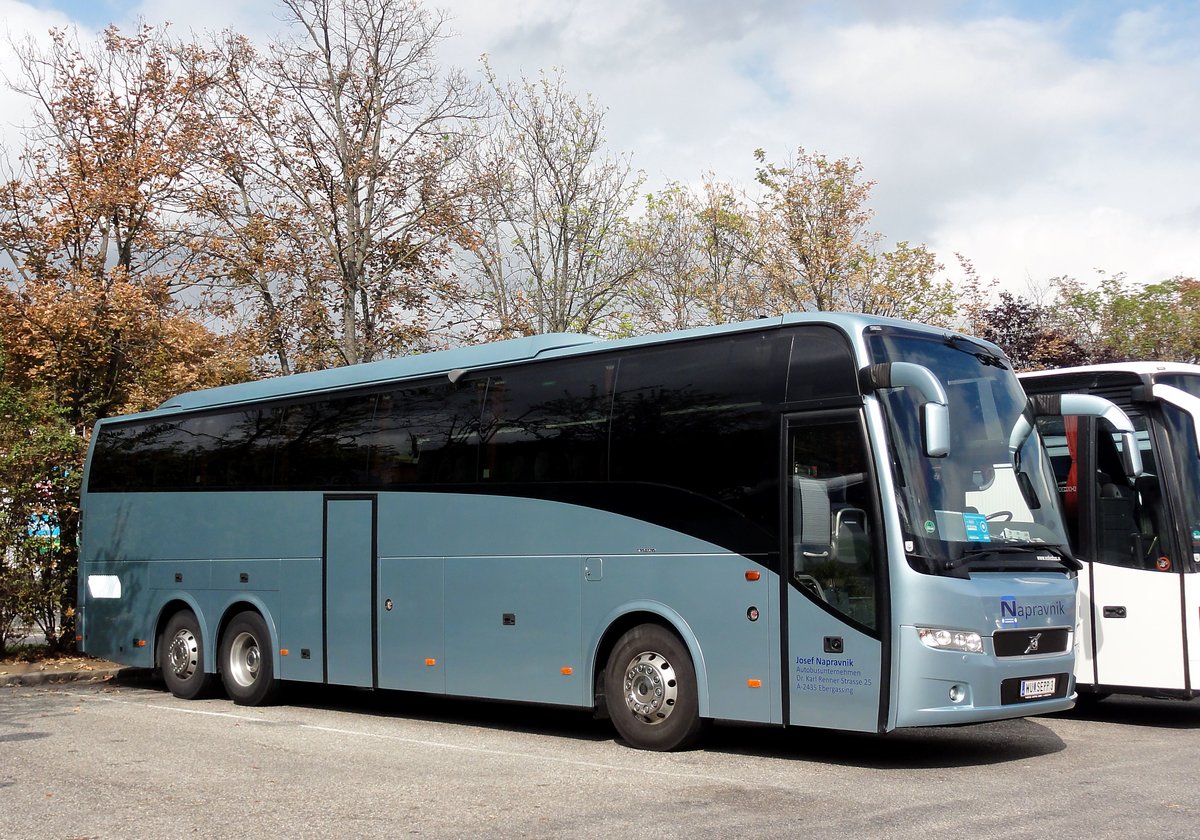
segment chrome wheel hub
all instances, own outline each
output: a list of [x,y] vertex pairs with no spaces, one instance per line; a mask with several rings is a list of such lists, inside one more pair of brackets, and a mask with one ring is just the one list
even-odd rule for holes
[[243,632],[237,635],[232,642],[230,649],[228,666],[230,674],[236,683],[246,688],[253,685],[258,676],[261,660],[261,653],[255,637],[249,633]]
[[656,724],[664,722],[671,715],[677,700],[677,683],[672,665],[657,652],[643,652],[634,657],[627,667],[624,680],[624,697],[626,705],[633,714],[645,723]]
[[180,679],[186,679],[192,676],[197,670],[199,666],[199,645],[195,635],[192,631],[186,628],[182,628],[176,632],[169,645],[167,655],[169,667],[174,675]]

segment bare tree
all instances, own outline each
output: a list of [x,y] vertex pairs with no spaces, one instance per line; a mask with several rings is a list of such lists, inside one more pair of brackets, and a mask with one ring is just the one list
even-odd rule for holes
[[874,182],[862,180],[862,163],[845,158],[833,160],[801,149],[785,166],[769,163],[763,150],[756,151],[758,181],[766,190],[759,202],[758,222],[765,243],[763,264],[772,277],[770,297],[778,310],[847,310],[947,322],[953,316],[955,297],[949,281],[935,279],[942,267],[924,246],[900,243],[892,250],[884,251],[882,234],[869,228],[872,212],[866,204]]
[[[226,217],[211,213],[227,243],[247,255],[267,241],[278,243],[279,271],[264,273],[254,260],[229,272],[239,304],[252,306],[268,347],[286,370],[303,346],[309,350],[300,367],[361,362],[419,347],[427,335],[447,253],[454,243],[465,243],[466,184],[460,165],[472,123],[481,114],[481,95],[460,71],[443,71],[436,61],[436,47],[445,34],[445,18],[409,0],[281,0],[298,36],[275,44],[261,56],[243,39],[227,35],[222,49],[229,68],[224,88],[225,108],[236,106],[230,127],[252,135],[240,144],[229,143],[215,159],[234,208]],[[301,285],[281,285],[284,276]],[[260,235],[247,235],[256,224]]]
[[732,186],[707,176],[699,192],[679,183],[670,184],[660,193],[648,197],[645,212],[637,223],[637,242],[644,252],[643,266],[628,293],[629,309],[627,316],[632,331],[680,329],[749,319],[763,312],[767,278],[763,270],[762,248],[752,206],[746,197]]
[[589,97],[581,101],[569,92],[561,72],[541,76],[537,82],[501,84],[484,64],[499,110],[496,124],[474,158],[481,199],[480,218],[470,271],[477,281],[480,318],[485,322],[485,334],[495,337],[563,331],[585,331],[600,328],[613,313],[611,304],[637,274],[640,252],[629,245],[629,214],[640,182],[627,159],[604,155],[603,112]]

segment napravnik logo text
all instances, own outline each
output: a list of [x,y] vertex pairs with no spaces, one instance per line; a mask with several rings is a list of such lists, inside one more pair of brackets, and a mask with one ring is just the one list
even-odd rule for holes
[[1016,626],[1025,620],[1037,618],[1067,618],[1067,607],[1065,602],[1061,600],[1050,603],[1024,604],[1020,602],[1013,596],[1001,596],[1000,601],[1000,625],[1005,626]]

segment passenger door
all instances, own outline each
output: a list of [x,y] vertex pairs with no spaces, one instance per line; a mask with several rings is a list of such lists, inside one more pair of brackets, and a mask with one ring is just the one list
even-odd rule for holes
[[[1164,499],[1155,480],[1147,479],[1132,487],[1122,470],[1118,444],[1110,426],[1101,419],[1066,417],[1038,419],[1058,476],[1060,494],[1076,554],[1086,567],[1080,578],[1081,652],[1075,672],[1079,682],[1111,688],[1185,689],[1186,682],[1181,574],[1187,560],[1177,557]],[[1135,425],[1145,472],[1158,474],[1157,447],[1152,446],[1153,432],[1145,415],[1127,410]]]
[[785,586],[789,724],[874,732],[879,728],[882,673],[882,606],[886,595],[874,477],[860,410],[813,412],[788,419],[785,490],[790,539]]

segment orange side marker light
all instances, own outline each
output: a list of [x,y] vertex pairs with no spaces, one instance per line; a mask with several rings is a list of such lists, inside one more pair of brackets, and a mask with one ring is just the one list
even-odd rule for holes
[[756,688],[761,688],[762,682],[760,679],[748,679],[747,682],[748,687],[758,689]]
[[753,570],[749,570],[745,572],[745,579],[748,581],[758,581],[761,577],[761,572]]

